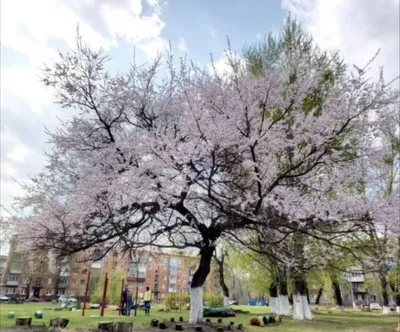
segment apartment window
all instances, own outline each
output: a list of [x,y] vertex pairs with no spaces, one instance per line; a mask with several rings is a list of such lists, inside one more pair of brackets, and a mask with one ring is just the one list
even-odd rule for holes
[[37,278],[35,284],[37,286],[41,286],[42,282],[42,279],[41,278]]
[[113,264],[112,269],[115,270],[116,270],[117,266],[117,262],[113,262]]
[[14,294],[15,292],[15,288],[6,288],[6,294]]
[[47,296],[52,295],[52,289],[46,289],[46,293],[45,293]]
[[18,281],[19,275],[17,274],[9,274],[8,277],[8,281]]
[[176,268],[177,264],[177,259],[173,258],[171,258],[170,261],[170,266],[175,266]]
[[58,296],[66,294],[65,293],[65,289],[59,289],[57,292],[57,294]]
[[26,293],[26,288],[24,287],[22,288],[21,289],[20,295],[21,293],[21,295],[25,295]]
[[163,280],[167,280],[167,276],[164,275],[163,278]]
[[52,278],[49,278],[48,280],[48,284],[52,284]]

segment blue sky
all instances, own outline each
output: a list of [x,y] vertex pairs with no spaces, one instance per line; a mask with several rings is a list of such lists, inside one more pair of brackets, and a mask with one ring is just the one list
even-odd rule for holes
[[[41,86],[38,80],[39,68],[57,57],[57,49],[64,51],[73,47],[78,23],[85,41],[92,47],[103,47],[113,58],[109,68],[112,72],[125,70],[132,59],[133,51],[135,46],[138,62],[148,62],[171,41],[174,53],[179,56],[186,54],[197,63],[207,65],[212,52],[217,66],[224,66],[223,52],[226,47],[226,36],[230,37],[232,48],[240,53],[244,44],[257,42],[270,31],[278,32],[282,21],[289,12],[300,21],[322,48],[339,49],[347,62],[363,66],[380,47],[381,51],[371,75],[376,77],[378,65],[385,65],[387,79],[399,75],[399,0],[366,1],[362,0],[114,0],[1,0],[1,206],[10,211],[12,196],[23,194],[17,182],[29,182],[29,176],[40,171],[45,163],[42,151],[49,148],[44,128],[54,129],[57,124],[57,117],[67,118],[71,115],[66,111],[61,112],[53,102],[51,94]],[[6,217],[7,211],[2,207],[1,212]]]

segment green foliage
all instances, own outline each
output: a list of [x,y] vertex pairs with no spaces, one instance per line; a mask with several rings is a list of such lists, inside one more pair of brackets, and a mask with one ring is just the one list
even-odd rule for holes
[[247,251],[245,249],[241,250],[232,250],[229,253],[230,260],[233,268],[237,274],[241,274],[247,277],[249,285],[250,290],[254,296],[264,296],[269,294],[269,286],[272,281],[272,276],[266,258]]
[[[106,298],[106,304],[118,305],[120,303],[121,291],[122,291],[121,287],[121,283],[122,279],[126,279],[126,272],[116,270],[118,271],[113,271],[108,273],[108,282]],[[98,280],[96,287],[91,295],[91,300],[90,298],[91,303],[101,303],[103,294],[105,278],[105,274],[104,273],[99,276],[94,277]]]
[[164,304],[167,310],[176,310],[186,308],[186,304],[190,303],[190,298],[188,293],[169,293],[165,296],[164,300]]
[[207,306],[216,308],[217,307],[222,307],[224,303],[224,298],[222,294],[221,294],[208,293],[204,294],[204,300]]

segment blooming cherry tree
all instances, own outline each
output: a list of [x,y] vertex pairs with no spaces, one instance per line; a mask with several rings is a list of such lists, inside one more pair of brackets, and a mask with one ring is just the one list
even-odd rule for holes
[[[350,71],[336,78],[326,66],[310,69],[309,61],[300,56],[294,61],[287,61],[287,54],[280,55],[273,66],[265,66],[255,76],[241,57],[230,51],[227,59],[230,70],[221,77],[214,71],[205,70],[183,61],[176,67],[172,56],[157,58],[151,65],[143,66],[133,65],[126,73],[111,75],[105,68],[108,58],[102,50],[94,51],[85,46],[78,37],[77,48],[73,53],[60,54],[59,60],[44,69],[42,81],[55,92],[56,101],[71,114],[70,120],[60,123],[59,129],[49,135],[53,148],[49,154],[47,167],[26,190],[27,195],[18,202],[31,213],[16,227],[24,246],[55,250],[64,255],[100,246],[104,249],[154,245],[162,247],[194,247],[200,251],[200,262],[191,284],[191,304],[190,323],[199,323],[202,318],[202,287],[207,277],[215,248],[220,239],[246,238],[246,232],[277,231],[293,228],[306,230],[333,225],[347,225],[367,219],[367,212],[356,199],[342,189],[356,178],[354,162],[357,156],[354,150],[371,155],[375,147],[367,146],[359,138],[375,124],[361,120],[372,111],[379,111],[384,120],[386,107],[394,103],[396,96],[382,81],[372,82],[365,79],[365,70]],[[299,278],[296,296],[302,301],[296,315],[301,319],[311,318],[305,303],[304,282]],[[304,240],[298,235],[295,242],[299,253],[304,252]],[[335,199],[327,198],[327,192],[335,192]],[[330,85],[329,89],[322,88],[327,80]]]

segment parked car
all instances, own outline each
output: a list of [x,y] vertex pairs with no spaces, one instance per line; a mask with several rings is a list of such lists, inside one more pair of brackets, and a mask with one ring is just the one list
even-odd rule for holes
[[77,301],[77,299],[72,297],[67,297],[63,295],[61,295],[58,300],[58,303],[63,303],[67,304],[68,303],[76,303]]
[[229,300],[229,305],[239,305],[238,301],[234,300]]
[[383,309],[381,305],[378,303],[374,302],[370,304],[370,309],[373,310],[381,310]]
[[11,299],[10,298],[4,295],[1,295],[0,298],[0,302],[7,302]]
[[31,297],[27,300],[30,302],[40,302],[40,298],[36,297]]

